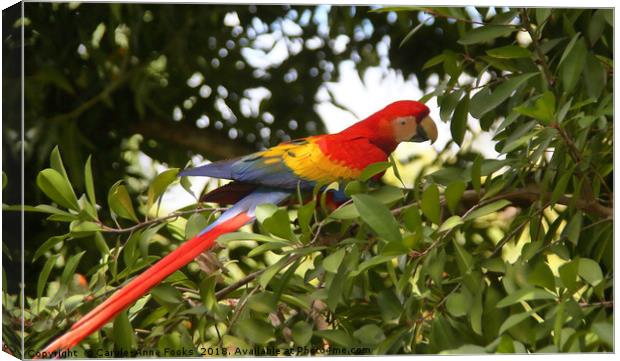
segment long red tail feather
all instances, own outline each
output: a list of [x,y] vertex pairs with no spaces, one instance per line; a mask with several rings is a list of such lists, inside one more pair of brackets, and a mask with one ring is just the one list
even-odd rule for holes
[[41,357],[49,357],[60,351],[68,350],[85,338],[102,327],[156,285],[171,274],[193,260],[198,255],[211,247],[219,236],[226,233],[235,231],[252,219],[245,211],[215,226],[210,230],[184,243],[171,253],[160,260],[150,268],[135,278],[118,291],[75,323],[69,331],[48,345],[41,353]]

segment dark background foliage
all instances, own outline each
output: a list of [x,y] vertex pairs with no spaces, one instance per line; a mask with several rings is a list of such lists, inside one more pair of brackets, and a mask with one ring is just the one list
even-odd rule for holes
[[[394,8],[372,11],[366,7],[262,6],[26,3],[23,24],[16,8],[3,13],[4,89],[3,170],[8,180],[3,190],[4,204],[19,205],[21,146],[24,150],[24,205],[51,204],[51,214],[26,212],[25,229],[27,348],[38,349],[92,304],[88,297],[100,297],[199,229],[211,218],[187,209],[178,218],[148,223],[147,193],[161,194],[174,178],[174,169],[155,178],[140,171],[136,154],[140,150],[168,168],[183,168],[195,153],[214,160],[238,156],[291,139],[326,131],[316,111],[318,91],[325,82],[339,79],[338,63],[352,58],[359,73],[380,62],[377,44],[388,36],[390,65],[406,76],[414,74],[421,85],[436,74],[439,80],[422,99],[437,98],[442,121],[450,121],[451,143],[460,151],[451,157],[443,150],[415,181],[415,189],[369,188],[357,182],[346,188],[350,194],[371,192],[372,197],[356,196],[348,206],[328,216],[324,209],[291,208],[292,226],[283,210],[267,209],[254,230],[267,238],[244,235],[257,244],[230,241],[217,255],[232,262],[225,273],[207,277],[203,263],[177,273],[103,331],[101,339],[91,339],[77,349],[129,349],[173,346],[312,343],[368,347],[376,353],[611,351],[613,300],[612,219],[613,183],[612,28],[611,11],[599,9],[475,9],[481,19],[462,8]],[[16,348],[18,272],[6,272],[3,314],[4,342]],[[20,214],[4,211],[3,238],[4,270],[19,268]],[[469,115],[483,131],[492,131],[500,159],[484,159],[471,148]],[[24,144],[20,140],[20,81],[19,57],[21,24],[25,33]],[[243,53],[250,50],[265,55],[284,44],[288,56],[265,67],[254,67]],[[48,165],[64,179],[69,201],[56,198],[43,183]],[[222,292],[252,272],[264,272],[251,287]],[[269,92],[256,109],[247,108],[249,93],[260,87]],[[259,39],[263,33],[281,34],[281,45]],[[334,45],[342,33],[351,39],[343,50]],[[291,257],[289,269],[274,257]],[[72,205],[71,193],[88,194]],[[133,327],[153,330],[134,337]],[[137,233],[124,232],[137,225]]]

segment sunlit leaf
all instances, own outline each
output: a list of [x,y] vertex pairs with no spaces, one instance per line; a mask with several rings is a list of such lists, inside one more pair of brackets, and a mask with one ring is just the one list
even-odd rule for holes
[[37,184],[40,189],[53,201],[64,207],[75,210],[78,210],[78,203],[77,198],[68,180],[55,170],[50,168],[48,168],[40,172],[37,177]]
[[499,37],[503,37],[508,35],[516,31],[517,29],[511,26],[491,25],[486,25],[473,29],[461,36],[458,42],[463,45],[469,45],[486,42],[490,41]]
[[397,242],[402,240],[402,238],[398,224],[388,208],[375,198],[364,194],[352,195],[353,202],[363,220],[381,237],[391,242]]
[[527,81],[539,73],[530,73],[526,74],[518,75],[504,81],[491,92],[488,86],[474,95],[471,99],[469,105],[469,111],[474,117],[479,119],[488,112],[496,108],[507,99],[508,99],[515,90]]
[[466,215],[463,219],[465,221],[473,220],[497,211],[511,204],[511,202],[507,200],[499,200],[486,205],[481,207],[477,208]]
[[126,187],[122,183],[122,181],[119,181],[112,186],[108,194],[108,204],[113,212],[120,217],[138,222],[138,219],[135,213],[132,202]]
[[539,300],[548,300],[555,299],[556,296],[542,289],[530,287],[519,289],[519,290],[510,294],[498,302],[497,305],[498,308],[503,308],[522,301]]
[[325,270],[332,273],[336,273],[345,255],[345,250],[344,248],[340,248],[339,250],[326,257],[323,261],[323,266]]
[[164,171],[157,175],[150,185],[147,192],[147,212],[148,212],[156,200],[163,194],[166,189],[172,182],[176,180],[179,172],[179,168],[171,168]]

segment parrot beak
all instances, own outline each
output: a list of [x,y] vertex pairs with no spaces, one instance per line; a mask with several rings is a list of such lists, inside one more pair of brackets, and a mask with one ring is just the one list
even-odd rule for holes
[[437,138],[438,132],[435,124],[433,120],[428,115],[419,123],[414,136],[410,141],[419,142],[423,142],[427,140],[431,140],[431,145]]

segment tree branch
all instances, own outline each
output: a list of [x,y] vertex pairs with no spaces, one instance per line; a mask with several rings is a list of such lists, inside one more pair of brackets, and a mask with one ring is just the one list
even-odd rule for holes
[[[482,200],[485,193],[483,190],[479,193],[474,190],[466,190],[461,197],[461,203],[465,204],[468,209],[481,202],[490,203],[497,200],[506,199],[518,205],[528,206],[542,198],[547,199],[551,198],[551,192],[542,192],[536,185],[529,185],[523,188],[499,194],[488,199]],[[573,201],[576,208],[588,213],[607,218],[613,218],[613,208],[604,206],[595,199],[586,200],[584,199],[574,199],[574,196],[568,195],[561,195],[556,203],[564,205],[570,205]],[[405,209],[417,204],[417,202],[415,202],[392,210],[392,213],[398,214]],[[440,204],[443,206],[447,205],[445,196],[440,196]]]
[[140,133],[146,137],[151,138],[170,143],[176,147],[182,147],[190,149],[202,154],[210,160],[214,160],[227,159],[248,154],[257,151],[250,145],[243,141],[233,140],[223,135],[207,129],[201,129],[187,124],[174,122],[171,120],[155,120],[151,121],[143,121],[135,123],[130,126],[130,130],[136,133]]
[[115,78],[99,93],[81,104],[76,108],[69,112],[56,115],[51,118],[49,122],[55,122],[64,121],[77,118],[113,93],[127,81],[133,73],[141,69],[143,67],[138,67],[127,72],[123,72]]
[[[524,188],[497,195],[484,202],[489,202],[502,199],[505,199],[517,204],[529,205],[542,198],[546,199],[550,199],[552,193],[548,192],[542,192],[537,186],[531,185]],[[564,205],[568,205],[574,202],[575,207],[585,212],[603,217],[609,218],[613,217],[613,208],[604,206],[595,200],[576,199],[572,196],[566,195],[561,195],[556,203]],[[475,190],[466,190],[463,195],[461,201],[465,203],[478,203],[484,194],[484,191],[479,195]],[[442,204],[446,201],[442,199]]]

